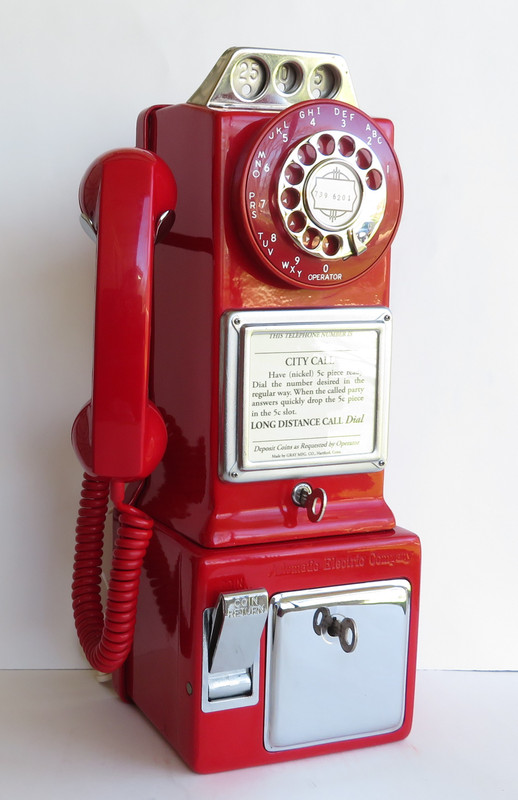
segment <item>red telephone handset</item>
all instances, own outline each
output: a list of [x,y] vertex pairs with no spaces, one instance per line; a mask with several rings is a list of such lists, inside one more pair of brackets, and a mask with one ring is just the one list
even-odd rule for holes
[[128,481],[148,476],[161,459],[166,443],[165,425],[157,409],[148,399],[149,352],[153,249],[158,218],[173,207],[177,195],[171,171],[157,156],[144,150],[126,149],[111,152],[97,159],[86,173],[80,188],[80,204],[82,212],[92,223],[98,237],[95,342],[92,400],[82,409],[74,424],[73,439],[77,454],[85,469],[93,474]]
[[[151,532],[151,520],[141,512],[123,503],[124,483],[148,476],[162,459],[167,439],[164,421],[148,395],[153,253],[155,234],[160,217],[173,209],[176,201],[176,187],[173,176],[164,162],[152,153],[137,148],[109,152],[92,163],[80,186],[80,208],[97,233],[97,275],[93,387],[92,397],[76,418],[72,431],[73,446],[86,472],[77,527],[77,540],[73,590],[74,613],[80,641],[92,667],[108,673],[123,664],[131,646],[140,570]],[[114,550],[106,613],[104,621],[99,589],[104,525],[109,493],[121,515],[121,526]]]

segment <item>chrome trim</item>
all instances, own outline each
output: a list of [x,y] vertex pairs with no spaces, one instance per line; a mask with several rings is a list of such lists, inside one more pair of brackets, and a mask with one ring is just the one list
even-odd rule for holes
[[221,594],[214,612],[211,636],[209,644],[209,671],[213,673],[230,672],[251,666],[258,651],[258,645],[266,620],[268,608],[268,596],[265,589],[253,591],[247,591],[231,594]]
[[93,221],[85,214],[81,212],[80,219],[80,224],[83,230],[88,236],[91,239],[95,242],[97,241],[97,232],[94,225]]
[[202,711],[209,712],[258,704],[259,688],[258,684],[260,671],[259,663],[260,643],[268,612],[268,593],[263,589],[221,594],[216,607],[205,610],[203,622],[202,693]]
[[[279,593],[271,597],[268,622],[264,741],[266,749],[273,752],[383,734],[398,730],[404,722],[406,703],[406,682],[410,617],[411,584],[405,579]],[[353,640],[346,639],[329,626],[314,624],[317,611],[322,618],[326,612],[332,615],[338,626],[354,631]]]
[[[224,481],[241,482],[294,478],[305,480],[311,476],[379,471],[384,468],[387,458],[391,336],[391,312],[383,307],[321,309],[237,311],[225,313],[222,319],[221,381],[221,424],[220,476]],[[250,397],[251,393],[251,365],[250,347],[251,337],[256,333],[318,336],[318,331],[329,336],[335,330],[340,333],[374,332],[377,338],[371,355],[376,360],[368,367],[376,369],[375,379],[370,389],[369,409],[372,416],[372,427],[365,428],[365,439],[371,436],[373,445],[351,455],[343,441],[348,438],[343,432],[343,424],[336,422],[338,442],[334,454],[328,442],[327,452],[316,455],[305,444],[303,450],[311,454],[297,457],[285,453],[279,460],[273,460],[273,455],[256,456],[252,453]],[[329,442],[335,438],[328,433]]]
[[167,210],[158,218],[155,233],[155,243],[161,242],[170,231],[174,223],[176,214],[174,210]]
[[189,99],[188,103],[216,108],[252,108],[260,110],[277,111],[299,102],[329,98],[357,106],[356,97],[345,60],[340,55],[241,47],[231,48],[224,52],[202,84]]

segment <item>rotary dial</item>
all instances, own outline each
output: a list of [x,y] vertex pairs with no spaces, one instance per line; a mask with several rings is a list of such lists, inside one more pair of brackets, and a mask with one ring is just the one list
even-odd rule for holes
[[260,131],[243,166],[239,187],[245,225],[242,232],[262,262],[284,280],[295,285],[319,288],[342,284],[359,276],[372,266],[388,248],[397,228],[402,207],[402,184],[396,157],[390,145],[391,123],[379,119],[380,125],[357,108],[334,100],[321,100],[316,102],[301,103],[271,118]]
[[330,130],[306,138],[290,153],[281,168],[278,186],[278,205],[286,230],[299,246],[307,252],[329,259],[342,259],[362,253],[377,230],[384,214],[386,203],[386,186],[381,165],[373,150],[355,136]]

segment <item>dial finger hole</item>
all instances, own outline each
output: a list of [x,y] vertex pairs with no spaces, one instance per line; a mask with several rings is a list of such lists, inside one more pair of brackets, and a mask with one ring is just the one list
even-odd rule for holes
[[300,201],[300,194],[295,188],[289,188],[284,190],[281,196],[281,203],[285,208],[290,210],[296,208]]
[[342,242],[340,238],[334,235],[330,235],[325,237],[322,244],[322,248],[325,254],[330,257],[335,256],[338,252],[341,246]]
[[334,140],[332,136],[328,134],[322,134],[319,138],[317,144],[318,149],[321,154],[326,155],[330,155],[334,152],[335,148],[335,144]]
[[287,222],[288,227],[292,233],[300,233],[304,228],[306,224],[306,218],[304,214],[300,211],[296,211],[289,215]]
[[319,245],[322,239],[320,232],[314,228],[308,227],[305,231],[303,235],[302,240],[303,244],[307,249],[312,250],[316,249]]
[[364,148],[362,148],[357,152],[356,159],[357,166],[361,169],[367,169],[371,166],[372,162],[372,155],[370,151]]
[[305,143],[299,148],[298,153],[298,157],[301,163],[305,166],[309,166],[313,164],[316,159],[317,155],[315,148],[309,143]]
[[298,185],[303,180],[304,176],[304,172],[303,168],[299,165],[294,163],[290,163],[286,168],[284,173],[286,181],[292,185]]
[[366,178],[366,182],[368,187],[373,190],[376,190],[380,188],[383,180],[381,172],[375,169],[372,169],[367,173]]
[[355,142],[351,137],[347,136],[343,136],[339,141],[338,147],[340,152],[342,156],[347,157],[352,156],[355,150]]

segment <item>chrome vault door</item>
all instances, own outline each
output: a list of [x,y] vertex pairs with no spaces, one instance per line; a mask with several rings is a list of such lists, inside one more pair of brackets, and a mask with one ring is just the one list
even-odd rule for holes
[[411,588],[408,580],[394,580],[274,594],[270,601],[268,631],[265,723],[265,746],[270,752],[381,734],[397,730],[404,722]]

